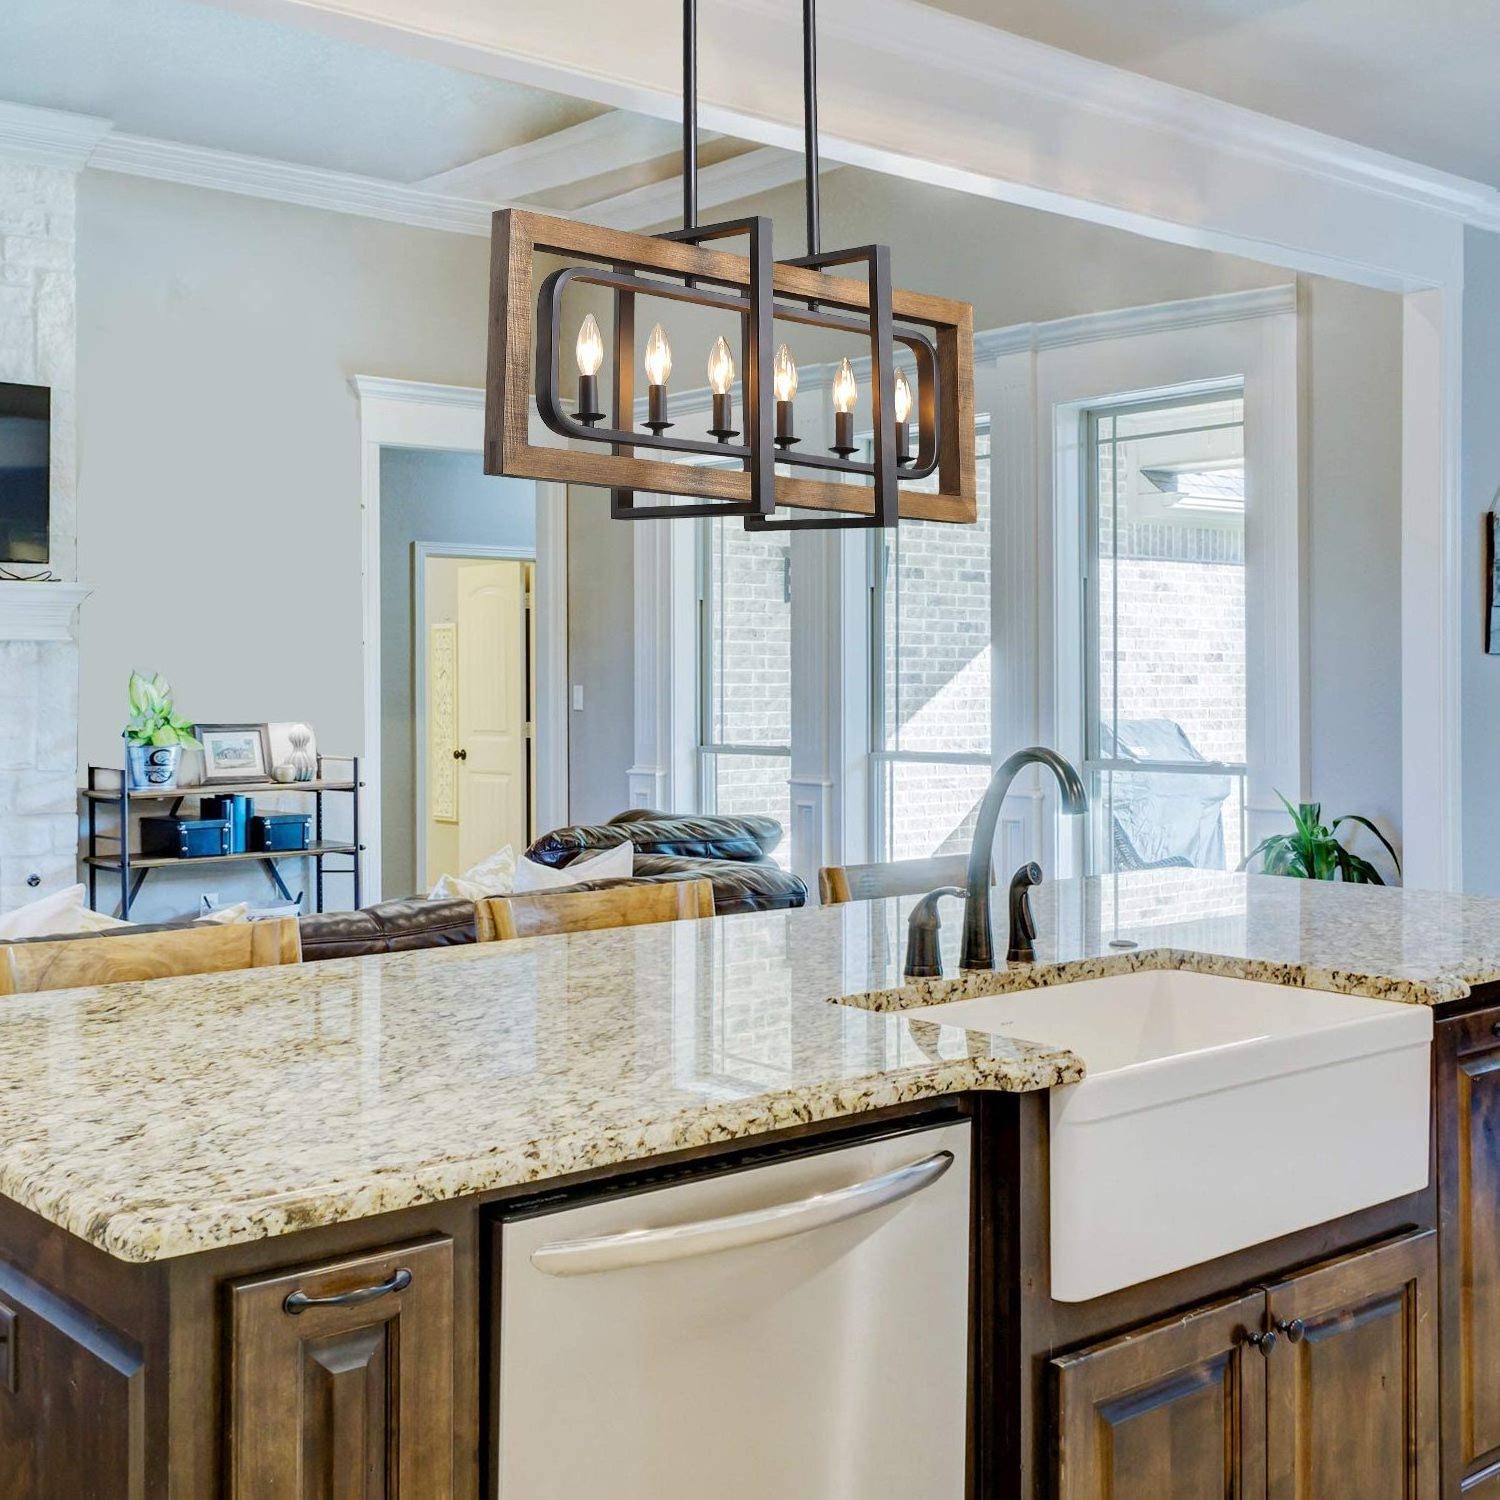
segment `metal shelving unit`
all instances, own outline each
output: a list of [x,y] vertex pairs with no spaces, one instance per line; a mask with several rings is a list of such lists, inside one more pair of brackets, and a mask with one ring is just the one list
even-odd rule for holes
[[[257,782],[169,788],[132,788],[123,769],[89,765],[86,785],[81,791],[87,818],[86,853],[82,861],[88,872],[89,906],[97,911],[100,872],[118,876],[118,915],[128,920],[132,903],[152,870],[257,861],[263,865],[280,895],[287,901],[296,900],[280,874],[279,863],[290,860],[310,860],[314,867],[315,911],[323,912],[325,876],[348,876],[352,879],[354,908],[361,904],[360,841],[361,782],[358,757],[319,756],[315,780],[301,783]],[[239,852],[188,859],[169,856],[149,856],[130,850],[128,837],[131,808],[139,804],[165,805],[164,814],[175,817],[187,798],[223,794],[263,795],[271,793],[305,795],[313,798],[313,841],[307,850]],[[351,842],[327,841],[324,836],[324,796],[341,794],[352,797]],[[328,775],[328,764],[349,767],[348,779]],[[111,827],[100,829],[101,811],[115,810]],[[325,860],[346,855],[350,863],[328,867]],[[101,852],[101,844],[114,846],[112,852]]]

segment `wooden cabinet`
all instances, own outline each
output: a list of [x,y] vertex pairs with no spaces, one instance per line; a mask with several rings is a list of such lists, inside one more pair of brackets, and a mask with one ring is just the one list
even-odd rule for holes
[[1436,1275],[1434,1234],[1428,1231],[1353,1254],[1275,1284],[1127,1334],[1052,1362],[1058,1500],[1414,1500],[1437,1500]]
[[1456,1497],[1461,1490],[1469,1500],[1500,1500],[1500,1039],[1500,1008],[1441,1023],[1435,1052],[1443,1299],[1443,1461],[1445,1492]]
[[453,1246],[450,1238],[436,1237],[402,1247],[233,1283],[229,1287],[230,1377],[228,1447],[231,1500],[437,1500],[453,1496]]
[[0,1494],[54,1500],[140,1500],[145,1494],[144,1365],[138,1348],[114,1330],[6,1266],[0,1266]]

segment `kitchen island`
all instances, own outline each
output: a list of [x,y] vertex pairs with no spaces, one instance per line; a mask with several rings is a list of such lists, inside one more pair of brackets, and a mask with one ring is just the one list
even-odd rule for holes
[[[17,1496],[239,1497],[503,1494],[496,1413],[506,1381],[497,1282],[507,1228],[520,1215],[695,1176],[801,1161],[838,1148],[962,1125],[972,1138],[965,1380],[970,1494],[1199,1494],[1205,1471],[1235,1473],[1234,1493],[1439,1495],[1438,1369],[1442,1371],[1441,1493],[1500,1494],[1500,1374],[1487,1354],[1500,1316],[1500,1137],[1500,902],[1185,871],[1047,885],[1037,893],[1038,964],[902,985],[905,903],[878,902],[49,994],[6,1002],[0,1031],[0,1456]],[[1188,970],[1433,1008],[1435,1121],[1430,1181],[1398,1198],[1083,1302],[1053,1301],[1048,1284],[1048,1092],[1087,1077],[1087,1050],[922,1021],[922,1006],[1156,968]],[[1081,1411],[1117,1423],[1113,1443],[1090,1447]],[[1285,1173],[1318,1171],[1313,1139]],[[942,935],[949,973],[956,965],[956,923]]]

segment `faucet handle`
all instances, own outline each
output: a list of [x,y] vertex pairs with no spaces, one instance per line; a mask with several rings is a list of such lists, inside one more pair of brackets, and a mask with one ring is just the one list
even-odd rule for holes
[[908,919],[908,942],[903,972],[904,978],[942,977],[942,967],[937,935],[940,927],[938,901],[945,896],[967,897],[966,888],[956,886],[943,886],[929,892],[916,903]]
[[1033,860],[1019,867],[1012,878],[1009,889],[1010,942],[1007,957],[1009,962],[1035,962],[1036,927],[1029,900],[1030,888],[1040,883],[1043,877],[1040,865]]

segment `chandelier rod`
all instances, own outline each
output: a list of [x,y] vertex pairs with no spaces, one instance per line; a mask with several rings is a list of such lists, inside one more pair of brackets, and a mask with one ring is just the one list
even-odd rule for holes
[[819,155],[817,97],[816,0],[802,0],[805,186],[806,252],[809,257],[820,254]]
[[697,0],[683,1],[683,228],[689,230],[697,229],[698,215],[698,98],[697,75]]

